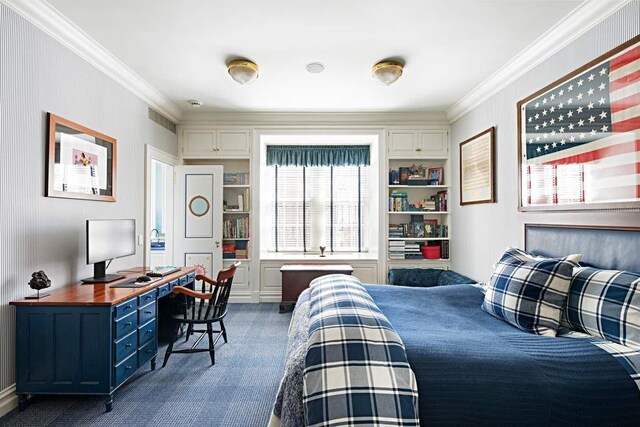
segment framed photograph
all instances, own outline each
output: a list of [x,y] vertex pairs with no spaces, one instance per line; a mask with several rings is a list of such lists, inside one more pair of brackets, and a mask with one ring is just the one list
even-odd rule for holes
[[399,170],[399,184],[402,185],[408,185],[408,182],[410,174],[410,168],[406,167],[400,167]]
[[640,35],[632,39],[534,93],[517,103],[518,125],[519,186],[519,210],[524,211],[619,209],[640,209],[640,175],[638,168],[640,129]]
[[495,203],[494,180],[494,140],[495,128],[492,127],[462,142],[459,147],[460,155],[460,204],[464,205],[486,203]]
[[55,197],[115,202],[116,162],[116,139],[110,137],[73,122],[49,113],[48,118],[48,149],[46,197]]
[[429,168],[427,174],[427,178],[429,181],[435,183],[429,185],[443,185],[444,181],[444,176],[443,169],[442,167],[439,167],[435,168]]

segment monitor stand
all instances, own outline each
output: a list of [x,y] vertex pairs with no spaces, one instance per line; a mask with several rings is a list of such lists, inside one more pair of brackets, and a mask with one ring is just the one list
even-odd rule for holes
[[117,274],[106,274],[106,263],[105,261],[96,263],[94,265],[94,277],[82,279],[83,284],[102,284],[112,282],[124,278],[125,276]]

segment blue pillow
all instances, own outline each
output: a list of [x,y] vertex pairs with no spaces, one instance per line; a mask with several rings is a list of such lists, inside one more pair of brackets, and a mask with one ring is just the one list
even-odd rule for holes
[[577,330],[627,346],[640,347],[640,274],[625,271],[609,270],[602,270],[588,267],[576,269],[572,278],[570,291],[567,302],[566,314],[569,324]]
[[556,336],[564,303],[568,294],[573,270],[580,258],[580,255],[572,255],[562,258],[548,258],[538,257],[516,248],[509,248],[495,266],[493,274],[487,287],[482,307],[488,313],[522,330],[540,335],[551,336]]

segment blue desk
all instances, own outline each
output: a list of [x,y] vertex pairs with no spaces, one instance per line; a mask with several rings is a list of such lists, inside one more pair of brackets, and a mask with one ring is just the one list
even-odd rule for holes
[[[19,397],[19,410],[25,410],[28,395],[43,394],[73,394],[104,395],[106,399],[106,412],[112,411],[113,393],[138,369],[150,362],[151,370],[155,369],[158,344],[158,328],[159,324],[158,307],[161,303],[160,299],[170,294],[175,285],[192,287],[195,280],[195,267],[181,269],[144,288],[113,288],[113,284],[93,285],[74,284],[52,291],[50,296],[38,300],[24,299],[10,302],[16,307],[16,390]],[[125,280],[141,274],[128,274]]]

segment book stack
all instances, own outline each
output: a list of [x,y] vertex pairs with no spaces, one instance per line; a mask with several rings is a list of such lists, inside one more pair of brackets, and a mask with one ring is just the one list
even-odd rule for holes
[[435,195],[431,196],[431,200],[433,201],[434,211],[440,211],[442,212],[447,211],[447,206],[448,192],[446,191],[440,191]]
[[420,244],[416,243],[405,242],[404,249],[404,258],[407,259],[422,259],[424,258],[420,250]]
[[238,259],[248,259],[248,241],[237,241],[235,245],[235,258]]
[[441,244],[441,258],[444,259],[449,259],[449,241],[442,241]]
[[249,185],[249,173],[241,173],[233,172],[227,173],[225,172],[223,176],[223,185]]
[[223,259],[235,259],[236,257],[236,248],[235,244],[223,244]]
[[412,175],[410,176],[409,176],[407,184],[411,186],[418,186],[429,185],[431,180],[428,179],[424,176]]
[[405,237],[403,228],[403,224],[389,224],[388,233],[388,237],[391,238]]
[[249,218],[238,218],[234,219],[228,219],[223,222],[223,239],[249,238]]
[[405,241],[388,241],[389,249],[389,259],[401,260],[405,259]]
[[400,183],[399,171],[397,170],[390,170],[389,173],[389,185],[399,185]]
[[403,212],[408,210],[408,197],[406,192],[393,191],[389,198],[389,205],[388,207],[389,211],[398,212]]

